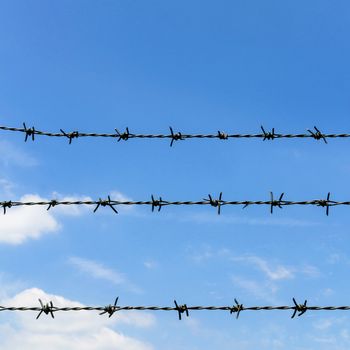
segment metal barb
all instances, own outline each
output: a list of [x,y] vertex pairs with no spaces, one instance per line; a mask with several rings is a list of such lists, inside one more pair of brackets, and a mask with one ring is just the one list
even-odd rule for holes
[[28,137],[31,137],[32,139],[32,141],[34,141],[35,131],[34,125],[32,128],[27,128],[25,123],[23,123],[24,130],[25,134],[25,142],[27,142]]
[[244,209],[250,205],[251,203],[250,204],[248,200],[246,204],[243,204],[245,205],[241,208]]
[[273,127],[271,132],[266,132],[263,127],[262,125],[261,128],[263,132],[263,137],[264,135],[263,141],[268,140],[273,140],[278,135],[276,135],[274,130],[275,130]]
[[112,203],[111,205],[111,200],[109,195],[108,194],[108,199],[106,200],[102,200],[100,197],[96,207],[95,208],[93,212],[95,213],[100,206],[105,207],[105,206],[109,206],[117,215],[118,213],[118,212],[114,207]]
[[159,200],[154,199],[154,197],[155,196],[151,195],[152,207],[152,212],[154,211],[155,207],[158,207],[158,212],[160,211],[163,204],[162,202],[163,202],[162,198],[160,196]]
[[122,133],[119,132],[117,128],[116,130],[115,128],[116,134],[117,132],[116,137],[118,137],[117,143],[118,142],[120,142],[122,140],[127,141],[129,139],[130,135],[130,133],[128,127],[126,127],[126,131]]
[[40,298],[39,300],[41,307],[41,309],[39,313],[36,318],[37,320],[41,315],[43,313],[47,314],[46,315],[50,314],[52,318],[54,318],[54,314],[52,313],[56,310],[55,309],[53,305],[52,301],[44,305]]
[[224,133],[225,132],[218,131],[218,138],[222,140],[227,140],[228,138],[228,134]]
[[325,200],[319,200],[317,201],[317,205],[322,207],[326,207],[326,214],[328,217],[329,213],[329,208],[331,203],[335,203],[332,201],[330,201],[330,192],[328,192],[327,199]]
[[238,319],[240,314],[240,312],[244,310],[243,304],[239,304],[237,300],[235,298],[234,300],[236,304],[237,305],[232,306],[230,309],[230,314],[234,313],[238,313],[236,315],[236,319]]
[[74,138],[78,138],[79,137],[79,133],[78,131],[74,131],[69,133],[67,133],[61,129],[60,130],[64,136],[66,136],[69,140],[69,144],[73,143],[72,142],[73,137]]
[[171,133],[171,137],[172,139],[170,145],[171,148],[172,146],[174,141],[180,140],[184,140],[182,135],[181,132],[174,133],[172,127],[169,127]]
[[53,200],[55,199],[51,200],[49,205],[47,209],[47,210],[51,210],[50,209],[58,204],[57,200]]
[[278,200],[274,200],[273,193],[274,192],[270,192],[271,199],[271,203],[270,210],[271,214],[273,214],[273,207],[277,206],[278,207],[281,209],[282,209],[283,202],[282,199],[284,195],[284,193],[281,194]]
[[305,300],[304,304],[298,304],[295,299],[294,297],[293,300],[295,306],[294,307],[294,311],[292,316],[290,317],[293,318],[296,316],[297,312],[299,312],[298,317],[302,315],[306,312],[308,308],[306,304],[307,304],[307,300]]
[[327,141],[325,135],[321,133],[319,129],[315,126],[314,127],[315,131],[309,130],[309,129],[307,130],[315,140],[318,140],[323,139],[323,140],[327,145]]
[[12,206],[12,201],[5,201],[1,203],[1,205],[3,208],[4,216],[6,213],[6,208],[11,208]]
[[108,313],[109,317],[110,318],[117,310],[118,309],[117,304],[119,298],[118,296],[115,300],[115,301],[113,305],[109,305],[104,308],[104,309],[105,310],[98,315],[102,315]]
[[222,192],[220,192],[219,199],[213,199],[209,193],[208,195],[209,199],[204,198],[203,200],[204,200],[208,201],[211,206],[219,208],[218,209],[218,215],[220,215],[221,211],[221,206],[223,202],[222,199]]
[[175,308],[178,312],[179,320],[183,319],[182,318],[182,313],[186,313],[187,318],[189,315],[189,313],[187,305],[185,304],[179,306],[176,301],[175,299],[174,302],[176,307]]

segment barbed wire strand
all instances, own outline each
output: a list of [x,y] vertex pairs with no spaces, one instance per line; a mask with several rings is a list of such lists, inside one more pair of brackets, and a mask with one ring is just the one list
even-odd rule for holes
[[81,306],[59,307],[54,306],[52,301],[45,303],[39,298],[39,306],[28,307],[22,306],[0,306],[0,312],[5,311],[29,311],[38,312],[36,319],[40,318],[41,314],[49,315],[54,319],[54,313],[61,312],[98,311],[100,315],[108,314],[108,317],[110,317],[119,311],[129,311],[133,310],[140,311],[177,311],[179,320],[181,320],[184,313],[188,318],[191,311],[228,311],[232,314],[235,314],[237,319],[243,311],[272,311],[276,310],[285,311],[292,310],[293,312],[291,318],[299,317],[307,311],[350,311],[350,306],[308,306],[306,299],[303,304],[299,304],[293,297],[293,305],[285,306],[244,306],[234,299],[234,304],[230,306],[187,306],[187,304],[179,305],[175,299],[174,302],[175,306],[118,306],[117,304],[120,297],[117,297],[113,305],[101,306]]
[[326,209],[326,215],[329,216],[329,208],[335,206],[346,206],[350,205],[350,201],[335,201],[330,199],[330,192],[328,192],[326,199],[320,199],[297,201],[290,201],[283,199],[284,193],[282,193],[276,200],[274,197],[273,192],[270,192],[270,200],[264,201],[254,201],[246,200],[242,201],[230,200],[232,201],[222,199],[222,192],[221,192],[218,199],[213,198],[210,194],[201,201],[170,201],[164,200],[160,196],[158,200],[151,194],[151,200],[146,201],[118,200],[112,200],[109,195],[106,200],[100,199],[96,201],[92,200],[79,200],[73,201],[52,199],[48,201],[0,201],[0,205],[3,209],[3,213],[6,214],[9,208],[21,206],[47,206],[47,210],[48,210],[59,205],[80,205],[95,206],[93,211],[94,213],[101,207],[109,207],[117,214],[119,213],[115,207],[116,206],[146,205],[151,206],[152,213],[157,207],[159,212],[163,206],[172,206],[209,205],[217,209],[217,213],[220,215],[222,206],[238,206],[242,205],[243,209],[249,206],[256,205],[265,205],[270,207],[270,213],[272,214],[275,207],[282,209],[285,206],[299,205],[302,206],[318,206]]
[[252,138],[259,138],[264,141],[285,138],[312,138],[316,140],[321,140],[327,144],[327,139],[332,138],[350,138],[350,133],[342,133],[338,134],[330,133],[331,134],[322,133],[315,125],[313,130],[307,129],[308,133],[296,134],[286,134],[276,133],[274,128],[267,132],[263,126],[261,126],[261,133],[245,134],[230,134],[220,131],[214,134],[185,134],[181,132],[175,132],[172,127],[169,127],[170,134],[135,134],[130,132],[128,127],[122,132],[115,128],[115,133],[90,133],[75,131],[67,132],[60,128],[60,133],[41,131],[36,129],[34,126],[29,128],[23,122],[23,128],[19,128],[4,126],[0,126],[0,130],[25,133],[25,138],[24,140],[26,143],[28,139],[35,140],[35,136],[62,137],[67,138],[70,145],[74,139],[85,137],[116,138],[118,142],[136,138],[143,139],[171,139],[170,146],[173,146],[173,142],[189,139],[216,139],[223,140],[243,138],[247,139]]

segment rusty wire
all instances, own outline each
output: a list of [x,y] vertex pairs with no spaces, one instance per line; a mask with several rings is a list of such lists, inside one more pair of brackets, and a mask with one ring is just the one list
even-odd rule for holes
[[91,200],[84,200],[70,201],[53,199],[48,201],[29,201],[25,202],[19,201],[0,201],[0,205],[3,209],[3,213],[6,214],[7,210],[13,207],[24,206],[47,206],[47,210],[59,205],[86,205],[95,206],[93,211],[94,213],[101,207],[110,207],[117,215],[118,213],[115,207],[116,206],[146,205],[151,206],[152,213],[157,207],[159,212],[163,206],[174,206],[205,205],[209,205],[217,209],[217,213],[220,214],[222,206],[232,205],[234,206],[241,205],[245,208],[252,205],[265,205],[270,207],[270,213],[272,214],[275,207],[282,209],[283,206],[300,205],[306,205],[322,207],[326,209],[326,215],[328,216],[330,207],[335,206],[350,205],[350,201],[335,201],[330,199],[330,193],[328,193],[326,199],[320,199],[297,201],[290,201],[283,199],[284,193],[283,193],[276,199],[271,191],[270,193],[270,200],[264,201],[252,201],[246,200],[242,201],[222,200],[222,191],[217,199],[213,198],[209,193],[208,198],[204,198],[200,201],[170,201],[164,200],[160,196],[158,200],[152,195],[150,200],[146,201],[118,200],[112,200],[109,195],[107,199]]
[[19,128],[4,126],[0,126],[0,130],[16,132],[20,132],[25,134],[25,142],[29,139],[34,141],[36,135],[52,137],[60,137],[67,138],[70,145],[73,139],[85,137],[116,138],[118,142],[122,140],[125,141],[136,138],[143,139],[171,139],[170,146],[172,146],[174,142],[189,139],[216,139],[223,140],[243,138],[247,139],[254,138],[259,138],[264,141],[285,138],[312,138],[316,140],[323,140],[327,145],[327,138],[349,138],[350,134],[346,133],[336,134],[328,134],[322,133],[315,125],[313,130],[308,129],[307,133],[297,134],[286,134],[276,133],[274,128],[267,132],[263,126],[261,126],[261,133],[247,134],[230,134],[220,131],[214,134],[185,134],[181,132],[175,132],[172,127],[169,127],[170,134],[135,134],[130,132],[128,127],[122,132],[115,128],[115,133],[90,133],[75,131],[67,132],[62,129],[61,128],[59,133],[49,132],[37,130],[34,126],[29,128],[23,122],[23,128]]
[[293,312],[290,318],[295,318],[295,316],[300,316],[309,311],[350,311],[350,306],[308,306],[306,299],[303,304],[299,304],[293,297],[293,305],[281,306],[244,306],[234,299],[234,304],[229,306],[188,306],[185,304],[179,305],[175,299],[174,302],[175,306],[118,306],[117,303],[119,298],[116,298],[113,305],[101,306],[84,306],[58,307],[54,306],[52,301],[44,304],[40,298],[39,301],[40,305],[31,307],[19,306],[0,306],[0,311],[29,311],[38,312],[37,319],[43,314],[49,315],[54,319],[54,313],[59,312],[93,311],[98,311],[100,316],[106,314],[110,317],[119,311],[129,311],[133,310],[140,311],[177,311],[179,320],[183,319],[182,318],[183,313],[188,317],[190,311],[227,311],[234,315],[235,313],[237,320],[242,311],[269,311],[278,310],[283,311],[292,310]]

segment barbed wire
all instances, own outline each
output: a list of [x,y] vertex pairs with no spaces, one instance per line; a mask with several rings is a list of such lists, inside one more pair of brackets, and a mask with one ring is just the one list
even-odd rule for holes
[[164,200],[160,196],[158,200],[151,194],[151,200],[145,201],[119,200],[112,200],[109,195],[107,199],[91,200],[80,200],[72,201],[52,199],[48,201],[29,201],[25,202],[21,201],[0,201],[0,205],[3,209],[3,213],[6,214],[7,210],[13,207],[24,206],[47,206],[47,210],[59,205],[88,205],[95,206],[93,211],[94,213],[101,207],[110,207],[117,215],[118,212],[115,206],[147,205],[151,207],[152,212],[157,208],[158,213],[163,206],[172,206],[209,205],[217,209],[217,213],[220,215],[222,206],[238,206],[242,205],[243,209],[249,206],[256,205],[265,205],[270,207],[270,212],[272,215],[275,207],[282,209],[283,206],[302,205],[318,206],[326,209],[326,215],[328,216],[330,207],[335,206],[350,205],[350,201],[335,201],[330,199],[330,191],[327,195],[326,199],[320,199],[297,201],[293,201],[283,200],[284,192],[276,200],[274,197],[273,192],[270,192],[270,200],[264,201],[252,201],[246,200],[242,201],[222,200],[222,192],[221,192],[218,199],[213,198],[210,194],[201,201],[170,201]]
[[81,306],[59,307],[54,306],[52,301],[45,303],[40,299],[38,299],[40,305],[32,307],[18,306],[0,306],[0,311],[29,311],[38,312],[37,319],[43,314],[49,315],[54,319],[54,313],[59,312],[95,311],[100,312],[99,315],[107,314],[110,317],[119,311],[129,311],[133,310],[140,311],[177,311],[179,320],[181,320],[184,313],[188,317],[190,311],[228,311],[232,314],[235,314],[237,319],[243,311],[272,311],[276,310],[285,311],[292,310],[293,312],[291,318],[302,315],[307,311],[350,311],[350,306],[308,306],[306,299],[303,304],[299,304],[293,297],[293,305],[285,306],[244,306],[234,299],[234,304],[230,306],[187,306],[187,304],[179,305],[175,299],[174,302],[174,306],[119,306],[118,303],[119,297],[117,297],[114,303],[106,306]]
[[34,126],[29,128],[23,122],[23,128],[19,128],[4,126],[0,126],[0,130],[16,132],[20,132],[25,134],[25,143],[28,139],[35,140],[35,135],[54,137],[66,137],[71,145],[73,139],[85,137],[116,138],[118,142],[122,140],[127,141],[127,140],[136,138],[143,139],[171,139],[170,146],[172,146],[175,141],[190,139],[216,139],[223,140],[243,138],[247,139],[254,138],[259,138],[263,140],[271,140],[283,138],[312,138],[316,140],[323,140],[327,145],[327,138],[349,138],[350,134],[346,133],[336,134],[328,134],[322,133],[315,125],[313,130],[307,129],[308,133],[298,134],[286,134],[276,133],[274,128],[267,132],[263,126],[261,126],[261,133],[247,134],[230,134],[220,131],[214,134],[185,134],[181,132],[175,132],[172,127],[169,127],[170,134],[135,134],[130,132],[128,126],[124,132],[119,132],[119,130],[115,128],[115,133],[90,133],[75,131],[67,132],[60,128],[60,133],[49,132],[37,130]]

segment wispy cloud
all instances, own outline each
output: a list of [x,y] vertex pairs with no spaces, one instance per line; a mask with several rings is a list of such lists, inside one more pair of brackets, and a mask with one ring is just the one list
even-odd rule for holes
[[93,278],[102,279],[115,284],[123,284],[127,281],[124,275],[116,271],[106,267],[103,265],[95,261],[76,257],[69,258],[69,263],[76,267],[79,270],[93,277]]
[[298,273],[301,273],[309,277],[316,278],[322,275],[321,274],[320,270],[316,267],[308,264],[305,265],[303,265],[298,268]]
[[11,143],[2,139],[0,142],[0,165],[5,166],[14,165],[24,167],[30,167],[35,166],[39,163],[34,157],[21,150]]
[[282,265],[278,265],[273,267],[265,260],[259,257],[255,256],[240,256],[238,257],[231,257],[231,261],[242,262],[248,264],[250,264],[254,266],[264,273],[266,277],[270,280],[278,280],[289,279],[294,278],[294,274],[293,269]]
[[67,262],[75,267],[80,271],[92,277],[97,279],[101,279],[112,283],[116,285],[123,285],[129,290],[135,293],[141,293],[141,289],[132,284],[127,278],[125,274],[121,273],[102,264],[93,260],[77,257],[70,257]]
[[[4,178],[0,178],[0,195],[3,197],[7,197],[8,201],[14,194],[13,189],[15,188],[15,184],[12,182]],[[2,198],[3,200],[6,198]]]
[[268,282],[260,282],[250,279],[240,277],[236,276],[232,276],[231,280],[234,286],[244,290],[248,294],[258,299],[273,303],[279,303],[276,298],[276,294],[279,288],[275,284]]
[[309,264],[305,264],[298,266],[289,266],[273,263],[267,260],[260,257],[251,255],[243,256],[237,256],[231,255],[229,259],[236,262],[243,262],[241,263],[252,265],[263,273],[269,280],[273,281],[291,279],[295,278],[295,274],[302,275],[312,278],[318,278],[321,274],[318,268]]
[[152,260],[147,260],[149,261],[145,261],[143,264],[146,268],[152,270],[158,267],[158,263],[156,261]]
[[217,252],[213,251],[213,249],[209,246],[204,246],[199,252],[198,250],[190,252],[191,256],[191,260],[195,262],[196,263],[201,263],[203,262],[211,259],[217,257]]
[[347,321],[345,317],[339,317],[337,318],[333,317],[331,318],[324,318],[317,320],[312,324],[313,326],[316,330],[320,330],[322,331],[327,330],[335,326],[339,327]]
[[192,261],[199,264],[211,259],[222,259],[228,261],[252,266],[259,271],[263,273],[266,278],[271,281],[286,280],[295,278],[295,273],[301,274],[308,277],[315,278],[319,277],[321,274],[318,268],[309,264],[302,264],[298,266],[290,266],[274,262],[255,255],[238,255],[226,248],[213,250],[210,246],[206,245],[200,250],[190,251],[190,257]]

